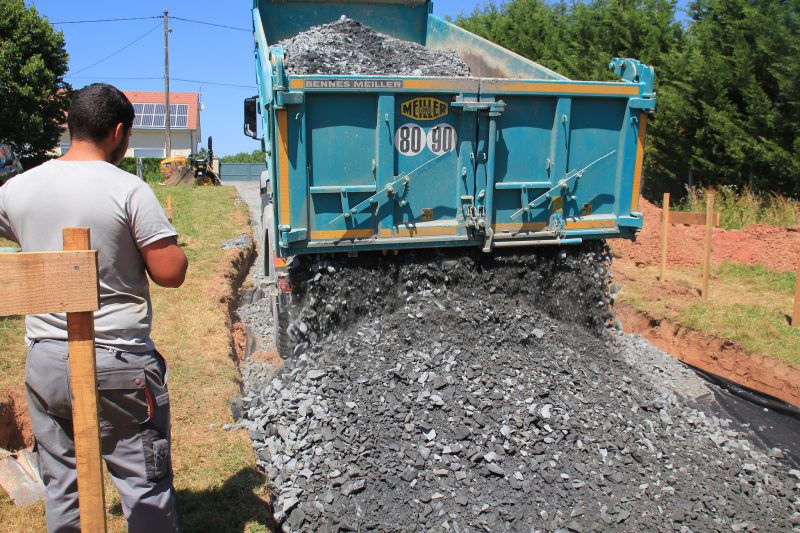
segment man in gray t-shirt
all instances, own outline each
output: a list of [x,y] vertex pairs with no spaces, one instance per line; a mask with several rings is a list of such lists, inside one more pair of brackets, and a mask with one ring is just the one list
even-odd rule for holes
[[[108,470],[120,494],[122,506],[130,532],[176,531],[180,529],[170,456],[169,398],[166,383],[166,365],[150,338],[152,313],[147,276],[160,286],[177,288],[183,283],[188,265],[185,254],[177,244],[176,234],[148,184],[116,167],[127,149],[134,116],[133,106],[121,92],[109,85],[95,83],[75,93],[68,117],[71,145],[67,155],[23,173],[0,188],[0,235],[18,242],[24,252],[62,250],[62,227],[90,227],[91,247],[98,250],[100,308],[95,315],[102,449]],[[29,348],[26,372],[28,403],[47,493],[46,516],[49,531],[80,531],[69,384],[66,318],[64,314],[29,315],[26,320],[26,338]]]

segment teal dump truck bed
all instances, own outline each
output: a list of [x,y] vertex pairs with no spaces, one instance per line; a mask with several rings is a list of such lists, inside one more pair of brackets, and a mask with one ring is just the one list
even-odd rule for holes
[[[653,70],[633,59],[613,59],[609,67],[621,77],[619,82],[573,81],[432,15],[432,2],[419,0],[279,1],[255,0],[253,14],[259,96],[246,101],[245,131],[262,139],[267,157],[263,183],[267,251],[277,259],[305,253],[476,245],[488,252],[495,248],[578,243],[590,238],[633,237],[643,223],[638,208],[647,115],[654,110]],[[381,33],[436,49],[453,51],[470,67],[471,77],[288,75],[285,49],[275,44],[316,26],[338,20],[343,14]]]

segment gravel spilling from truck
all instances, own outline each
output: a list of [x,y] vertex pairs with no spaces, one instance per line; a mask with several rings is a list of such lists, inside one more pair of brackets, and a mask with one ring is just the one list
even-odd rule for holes
[[275,516],[285,531],[521,531],[540,530],[787,531],[800,524],[800,474],[779,463],[780,450],[759,451],[731,423],[691,409],[668,384],[685,379],[672,370],[669,378],[643,373],[630,362],[657,359],[651,346],[634,338],[597,335],[607,320],[607,305],[613,298],[606,282],[606,251],[598,246],[582,252],[546,250],[539,254],[479,256],[452,251],[388,257],[299,260],[291,273],[296,291],[306,302],[290,326],[298,346],[280,374],[267,385],[249,386],[241,404],[259,464],[272,478]]
[[[396,255],[296,256],[289,271],[295,304],[285,322],[292,354],[276,376],[252,359],[243,366],[242,426],[248,429],[259,464],[272,479],[274,517],[284,531],[573,531],[787,531],[800,526],[800,472],[784,466],[781,450],[757,448],[746,431],[728,421],[696,410],[687,395],[703,394],[703,388],[676,363],[636,337],[617,335],[608,309],[618,290],[609,281],[607,248],[598,243],[577,247],[541,249],[486,255],[471,249],[399,250]],[[470,76],[469,69],[455,56],[382,35],[355,21],[344,19],[308,30],[283,42],[288,73],[298,75]],[[264,300],[253,299],[240,312],[251,333],[266,339],[273,319]],[[253,285],[270,289],[258,275]]]
[[380,75],[458,77],[468,77],[470,73],[469,67],[454,53],[430,49],[415,43],[394,38],[377,32],[357,21],[347,18],[342,18],[334,22],[313,27],[291,38],[277,43],[285,49],[287,72],[292,75],[322,74],[327,75]]

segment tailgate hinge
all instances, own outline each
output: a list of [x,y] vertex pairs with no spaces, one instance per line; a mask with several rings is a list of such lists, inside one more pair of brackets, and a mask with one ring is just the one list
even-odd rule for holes
[[275,95],[275,101],[276,107],[281,108],[290,105],[296,105],[304,103],[304,93],[295,91],[280,91],[276,90]]

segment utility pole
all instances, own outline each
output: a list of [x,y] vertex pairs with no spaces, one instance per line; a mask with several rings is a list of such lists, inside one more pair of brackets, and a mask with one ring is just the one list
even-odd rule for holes
[[169,32],[168,23],[168,10],[164,9],[164,48],[165,54],[164,58],[165,80],[165,118],[166,142],[165,157],[167,158],[171,157],[171,138],[170,125],[171,121],[170,112],[170,100],[169,77],[169,43],[168,36]]

